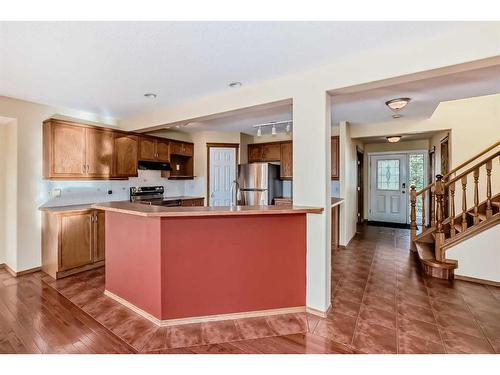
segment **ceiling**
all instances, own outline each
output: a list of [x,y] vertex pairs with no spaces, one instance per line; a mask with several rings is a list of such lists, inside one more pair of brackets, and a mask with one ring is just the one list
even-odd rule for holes
[[[399,97],[408,97],[412,99],[409,105],[401,111],[404,119],[424,119],[430,117],[440,102],[496,93],[500,93],[500,66],[485,68],[452,74],[369,90],[361,91],[356,93],[336,96],[332,97],[332,122],[347,121],[352,124],[375,123],[386,121],[402,121],[391,117],[392,113],[385,104],[387,100]],[[187,132],[204,131],[210,130],[240,132],[255,135],[257,130],[252,125],[276,121],[292,120],[292,102],[287,102],[255,107],[217,115],[213,115],[208,118],[199,119],[172,124],[165,128]],[[426,139],[433,134],[405,136],[406,140]],[[366,142],[374,142],[385,141],[383,137],[379,139],[370,139]]]
[[[33,101],[54,106],[63,106],[111,117],[122,118],[155,109],[159,106],[174,105],[188,99],[231,89],[227,86],[230,81],[241,81],[245,85],[287,74],[305,70],[346,58],[371,49],[392,48],[418,40],[430,39],[462,29],[474,27],[474,23],[444,22],[0,22],[0,95]],[[147,99],[142,95],[148,92],[157,93],[157,99]]]
[[402,97],[409,97],[412,101],[400,113],[405,118],[429,118],[441,102],[498,93],[500,93],[500,66],[491,67],[452,74],[385,87],[332,97],[332,120],[335,124],[340,121],[348,121],[352,124],[385,122],[386,121],[399,121],[391,118],[392,113],[384,103],[390,99]]

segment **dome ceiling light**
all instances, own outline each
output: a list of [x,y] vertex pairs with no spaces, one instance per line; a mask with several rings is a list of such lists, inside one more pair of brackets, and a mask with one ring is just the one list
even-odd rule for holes
[[389,143],[395,143],[399,142],[402,137],[400,136],[390,136],[386,137],[386,138]]
[[395,113],[391,116],[396,119],[402,117],[402,116],[399,112],[408,105],[408,104],[411,100],[411,98],[403,97],[405,98],[396,98],[385,102],[385,103],[390,110]]

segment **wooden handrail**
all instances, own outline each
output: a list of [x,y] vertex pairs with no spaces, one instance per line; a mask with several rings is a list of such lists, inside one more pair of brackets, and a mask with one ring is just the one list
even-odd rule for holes
[[[443,176],[443,181],[450,182],[452,181],[447,181],[450,176],[458,171],[478,158],[484,155],[495,148],[500,145],[500,141],[498,141],[491,145],[474,156],[465,161],[453,169]],[[434,186],[435,182],[431,182],[431,183],[416,193],[416,197],[420,195]],[[463,172],[459,177],[457,176],[454,178],[455,182],[463,176]],[[470,173],[471,168],[473,171],[474,167],[470,167],[468,173],[464,173],[466,174]]]
[[461,164],[454,168],[442,177],[445,180],[452,174],[456,172],[465,166],[469,164],[475,160],[476,159],[482,156],[496,147],[500,145],[500,141],[497,141],[497,142],[493,144],[476,155],[470,158]]
[[456,176],[452,179],[446,182],[446,186],[449,186],[450,183],[457,181],[468,175],[472,173],[477,169],[481,167],[498,156],[500,156],[500,150],[494,154],[490,156],[486,159],[477,163],[463,172]]

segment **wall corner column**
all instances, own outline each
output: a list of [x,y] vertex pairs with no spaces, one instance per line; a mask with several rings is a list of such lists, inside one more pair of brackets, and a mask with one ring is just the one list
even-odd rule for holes
[[293,125],[294,129],[293,146],[293,196],[295,205],[311,206],[324,208],[323,214],[307,214],[307,276],[306,301],[307,307],[323,312],[327,312],[331,302],[331,197],[331,173],[330,168],[331,138],[331,118],[330,97],[325,91],[312,87],[301,90],[293,99]]

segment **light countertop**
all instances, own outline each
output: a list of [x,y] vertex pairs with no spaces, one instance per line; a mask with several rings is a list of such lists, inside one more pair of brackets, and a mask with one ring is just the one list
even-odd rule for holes
[[247,206],[225,207],[203,207],[199,206],[189,207],[169,207],[145,205],[128,202],[105,202],[107,203],[94,204],[92,208],[108,211],[128,214],[147,217],[164,217],[223,216],[247,215],[294,214],[320,213],[324,210],[322,208],[293,206]]

